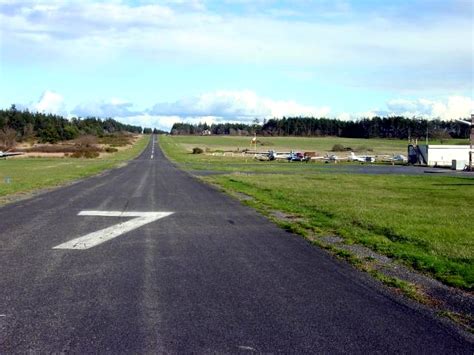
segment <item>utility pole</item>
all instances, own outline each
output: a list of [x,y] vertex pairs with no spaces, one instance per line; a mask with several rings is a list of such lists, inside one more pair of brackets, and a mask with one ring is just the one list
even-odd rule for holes
[[472,170],[472,166],[473,158],[472,160],[473,150],[473,146],[474,134],[473,130],[474,122],[474,114],[471,114],[470,134],[470,142],[469,161],[469,171],[474,171]]
[[427,121],[426,130],[426,144],[428,147],[428,142],[429,126],[429,122],[427,119],[426,123]]

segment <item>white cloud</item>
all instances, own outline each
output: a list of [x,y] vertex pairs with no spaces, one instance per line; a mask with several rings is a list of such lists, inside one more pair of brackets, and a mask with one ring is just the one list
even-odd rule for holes
[[46,90],[41,96],[39,100],[36,104],[31,105],[32,111],[36,111],[44,113],[49,113],[62,115],[66,115],[67,113],[66,107],[63,96],[57,93],[52,91]]
[[439,118],[443,120],[451,120],[461,118],[469,118],[474,109],[474,99],[464,96],[450,96],[442,100],[437,100],[425,98],[401,99],[388,100],[383,108],[373,108],[365,111],[332,113],[330,107],[326,106],[319,107],[303,105],[294,101],[286,100],[276,100],[260,96],[251,90],[237,91],[220,91],[205,93],[196,96],[182,98],[174,102],[166,102],[158,103],[149,109],[133,109],[133,104],[126,100],[115,98],[79,104],[68,114],[63,96],[47,89],[41,96],[38,102],[27,106],[17,104],[19,108],[29,108],[34,111],[59,114],[67,117],[71,114],[83,117],[92,116],[103,118],[111,117],[125,123],[166,130],[170,130],[173,124],[179,122],[195,123],[204,122],[209,124],[223,122],[240,123],[249,123],[256,119],[290,117],[300,116],[327,117],[335,117],[342,120],[353,120],[378,116],[382,117],[399,115],[407,117]]
[[183,122],[182,118],[178,116],[166,116],[152,115],[145,113],[132,116],[124,117],[116,117],[114,118],[123,123],[140,126],[146,128],[157,128],[162,130],[169,131],[174,123]]
[[439,118],[443,120],[452,120],[462,118],[468,118],[474,109],[474,100],[468,97],[462,96],[449,96],[446,101],[437,101],[426,99],[415,99],[411,100],[403,99],[395,99],[387,102],[388,114],[391,115],[402,115],[408,117],[418,116],[430,118]]
[[343,120],[356,120],[362,118],[371,118],[377,116],[381,117],[394,116],[403,116],[408,118],[419,117],[426,119],[439,119],[447,121],[463,118],[469,118],[474,111],[474,99],[464,96],[450,96],[442,100],[435,100],[423,98],[411,99],[393,99],[386,101],[386,108],[375,108],[362,112],[356,112],[352,113],[344,112],[338,114],[337,118]]
[[244,90],[246,91],[218,91],[210,93],[206,93],[192,97],[184,98],[172,103],[157,103],[149,112],[154,115],[174,115],[182,117],[201,117],[210,116],[223,119],[245,121],[251,121],[255,118],[265,118],[289,116],[313,116],[318,117],[327,115],[330,111],[330,107],[315,107],[302,105],[292,101],[279,101],[258,96],[254,91]]
[[125,117],[137,115],[139,111],[131,111],[133,104],[124,100],[113,98],[109,100],[95,101],[78,104],[72,111],[72,114],[82,117],[92,116],[95,117]]

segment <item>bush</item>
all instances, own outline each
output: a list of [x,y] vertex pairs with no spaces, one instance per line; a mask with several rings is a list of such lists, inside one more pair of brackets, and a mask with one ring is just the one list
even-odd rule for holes
[[97,151],[79,150],[70,155],[70,157],[75,158],[95,158],[99,157],[99,153]]
[[81,151],[77,151],[73,153],[69,156],[72,158],[81,158],[83,156],[83,152]]
[[204,152],[202,148],[196,147],[194,147],[192,153],[193,154],[202,154]]
[[114,153],[118,151],[118,149],[116,148],[111,147],[107,147],[106,149],[105,147],[105,152],[110,153]]
[[335,144],[334,146],[333,144],[332,151],[335,152],[340,152],[345,151],[345,147],[341,144]]
[[99,153],[95,151],[85,151],[83,154],[85,158],[95,158],[99,157]]
[[88,148],[95,147],[98,141],[96,136],[90,135],[83,135],[75,140],[75,142],[76,146],[81,147],[86,147]]
[[117,132],[117,133],[106,135],[100,138],[99,141],[100,144],[105,144],[109,145],[113,147],[123,146],[130,145],[132,142],[132,136],[124,133],[122,132]]

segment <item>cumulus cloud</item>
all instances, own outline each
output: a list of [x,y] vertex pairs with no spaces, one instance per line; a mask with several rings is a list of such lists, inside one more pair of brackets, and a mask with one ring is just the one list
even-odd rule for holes
[[72,114],[82,117],[92,116],[97,117],[123,117],[134,116],[140,113],[132,110],[133,104],[129,102],[118,99],[111,99],[109,100],[96,101],[90,102],[82,103],[78,105],[72,110]]
[[409,117],[416,116],[420,116],[430,118],[439,118],[443,120],[450,120],[469,117],[474,108],[474,100],[468,97],[462,96],[449,96],[446,101],[436,101],[422,98],[420,99],[409,100],[405,99],[395,99],[387,102],[387,107],[389,115],[401,115]]
[[385,108],[376,108],[363,112],[353,113],[343,112],[338,114],[337,117],[342,120],[353,120],[361,118],[369,118],[377,116],[382,117],[392,116],[417,117],[428,119],[440,119],[446,121],[470,117],[471,113],[474,113],[474,99],[464,96],[450,96],[443,100],[435,100],[423,98],[409,99],[393,99],[386,102]]
[[114,118],[123,123],[133,125],[140,126],[146,128],[155,128],[160,129],[165,131],[169,131],[174,123],[183,121],[182,117],[176,116],[163,116],[151,115],[147,113],[141,113],[136,115],[125,117],[116,117]]
[[25,106],[18,103],[17,108],[28,108],[35,111],[60,114],[65,116],[74,115],[83,117],[92,116],[103,118],[111,117],[125,123],[166,130],[170,130],[173,124],[179,122],[195,123],[204,122],[209,124],[222,122],[241,123],[250,123],[255,119],[291,117],[301,116],[326,117],[335,117],[342,120],[354,120],[362,118],[371,118],[375,116],[390,116],[421,117],[430,119],[439,118],[443,120],[452,120],[460,118],[468,118],[474,110],[474,100],[466,96],[451,96],[438,100],[424,98],[402,99],[392,99],[387,101],[384,107],[374,108],[359,112],[332,112],[330,107],[326,106],[317,107],[305,105],[289,100],[277,100],[260,96],[251,90],[235,91],[216,91],[179,99],[173,102],[161,102],[147,109],[134,109],[133,103],[125,100],[115,98],[82,103],[76,106],[71,112],[67,111],[63,96],[47,89],[41,96],[38,102]]
[[49,90],[45,90],[36,104],[31,105],[31,110],[44,113],[49,113],[63,115],[67,115],[66,107],[63,96],[55,92]]
[[327,115],[330,111],[330,107],[315,107],[302,105],[292,101],[279,101],[258,96],[254,91],[244,90],[246,91],[218,91],[210,93],[205,93],[197,96],[184,98],[172,103],[159,103],[153,106],[149,113],[155,115],[159,115],[187,117],[201,117],[205,116],[220,119],[246,121],[250,121],[256,118],[265,118],[289,116],[313,116],[318,117]]

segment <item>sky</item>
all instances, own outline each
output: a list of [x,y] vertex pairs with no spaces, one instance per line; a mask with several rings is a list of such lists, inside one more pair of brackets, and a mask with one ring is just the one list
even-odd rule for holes
[[0,0],[0,108],[8,108],[13,104],[20,108],[72,117],[112,117],[125,123],[169,130],[174,122],[249,122],[286,116],[311,116],[352,120],[364,117],[399,115],[450,120],[469,117],[474,108],[473,82],[474,6],[471,0],[212,0],[164,0],[160,1],[122,0],[99,1],[21,0],[16,1]]

